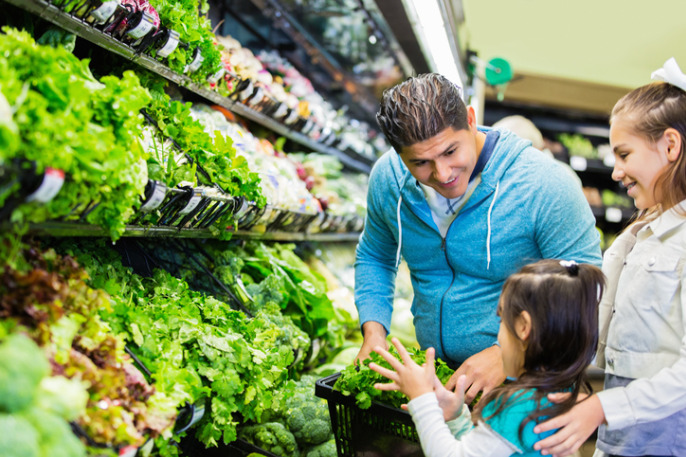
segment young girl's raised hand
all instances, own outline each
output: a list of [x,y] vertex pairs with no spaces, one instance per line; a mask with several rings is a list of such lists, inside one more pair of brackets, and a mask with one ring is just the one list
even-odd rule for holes
[[[393,370],[384,368],[373,362],[369,364],[369,368],[394,382],[384,384],[380,383],[375,384],[375,388],[386,391],[398,390],[408,396],[411,400],[419,396],[433,391],[444,414],[444,420],[449,421],[458,417],[462,411],[466,381],[466,375],[459,376],[454,392],[445,388],[435,373],[435,349],[429,348],[426,352],[426,362],[421,366],[414,362],[407,351],[399,340],[393,337],[392,342],[401,357],[402,361],[397,360],[392,354],[380,347],[376,347],[374,351],[380,354],[391,366]],[[405,404],[402,409],[407,409]]]
[[434,389],[439,405],[443,412],[445,421],[451,421],[458,417],[461,413],[464,401],[467,377],[465,374],[458,377],[454,390],[450,390],[445,388],[436,375],[434,378]]
[[371,369],[393,382],[384,384],[380,383],[375,384],[375,388],[386,391],[391,391],[398,390],[408,396],[411,400],[419,396],[433,391],[436,376],[435,369],[435,352],[433,348],[429,348],[426,353],[426,362],[421,366],[414,362],[407,351],[397,338],[392,338],[391,341],[396,348],[402,360],[400,361],[387,351],[379,346],[375,347],[374,351],[381,355],[390,365],[392,370],[380,366],[374,363],[368,364]]

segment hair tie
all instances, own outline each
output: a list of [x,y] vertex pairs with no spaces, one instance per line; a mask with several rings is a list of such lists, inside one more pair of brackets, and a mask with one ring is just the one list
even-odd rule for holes
[[562,260],[559,262],[561,266],[565,268],[570,276],[577,276],[579,269],[579,267],[577,263],[573,260]]
[[675,86],[685,91],[686,91],[686,77],[678,65],[674,57],[669,58],[661,68],[652,72],[651,76],[651,80],[663,81]]

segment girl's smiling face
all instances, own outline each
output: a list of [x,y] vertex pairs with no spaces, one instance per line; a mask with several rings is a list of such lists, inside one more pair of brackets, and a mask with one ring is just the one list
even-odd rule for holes
[[636,133],[631,119],[626,116],[620,116],[613,119],[610,131],[610,142],[616,159],[612,175],[613,180],[620,182],[627,189],[627,193],[634,201],[636,208],[642,210],[650,208],[660,203],[660,196],[656,195],[655,188],[656,180],[670,162],[668,139],[664,136],[655,143]]

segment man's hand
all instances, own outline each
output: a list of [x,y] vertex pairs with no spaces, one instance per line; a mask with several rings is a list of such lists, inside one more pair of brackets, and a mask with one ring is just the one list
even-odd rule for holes
[[464,403],[470,404],[481,390],[485,395],[494,388],[499,386],[504,382],[505,378],[504,370],[502,360],[502,353],[500,347],[494,345],[474,355],[466,360],[456,371],[447,382],[445,387],[449,390],[453,390],[460,376],[465,375],[468,389],[465,393]]
[[[575,453],[589,437],[597,427],[605,421],[605,417],[601,402],[596,395],[579,400],[573,408],[565,413],[540,424],[534,428],[534,434],[560,428],[555,434],[536,443],[533,449],[540,450],[542,455],[552,455],[556,457],[563,457]],[[549,394],[548,399],[554,402],[560,401],[566,394]]]
[[388,345],[386,341],[386,331],[382,324],[374,321],[366,321],[362,327],[364,338],[364,340],[361,348],[353,363],[357,364],[363,360],[369,358],[371,353],[375,347],[379,346],[384,349],[388,350]]

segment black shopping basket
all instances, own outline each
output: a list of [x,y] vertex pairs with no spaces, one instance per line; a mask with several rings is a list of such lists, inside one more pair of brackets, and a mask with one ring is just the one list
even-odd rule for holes
[[338,457],[423,457],[416,429],[409,413],[404,410],[374,402],[369,409],[361,409],[356,405],[354,396],[345,396],[341,392],[333,390],[334,385],[341,373],[337,373],[316,381],[315,395],[327,400],[338,453]]

